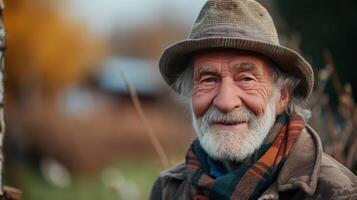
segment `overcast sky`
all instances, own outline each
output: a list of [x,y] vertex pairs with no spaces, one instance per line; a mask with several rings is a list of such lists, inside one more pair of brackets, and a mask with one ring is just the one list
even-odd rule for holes
[[145,22],[152,22],[161,17],[170,15],[170,19],[175,19],[183,23],[191,25],[198,14],[200,9],[206,0],[72,0],[68,1],[70,8],[75,15],[87,21],[92,28],[97,32],[102,33],[109,33],[114,26],[125,28],[129,28]]

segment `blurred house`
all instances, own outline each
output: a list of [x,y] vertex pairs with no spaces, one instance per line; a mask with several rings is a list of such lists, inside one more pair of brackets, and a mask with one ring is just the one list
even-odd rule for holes
[[164,83],[159,73],[157,65],[154,61],[136,58],[109,58],[104,64],[103,68],[100,69],[98,76],[98,80],[99,86],[109,91],[117,92],[124,95],[128,93],[127,87],[121,77],[121,72],[123,72],[127,78],[132,84],[139,95],[146,96],[158,97],[162,96],[166,88]]
[[[151,159],[157,157],[153,147],[136,111],[133,106],[125,84],[121,77],[121,70],[134,87],[140,99],[146,115],[157,136],[163,145],[170,158],[182,157],[193,135],[187,111],[177,109],[178,102],[168,93],[168,89],[160,79],[158,69],[153,61],[135,58],[111,58],[103,62],[103,65],[90,75],[78,86],[67,89],[60,94],[55,102],[45,100],[35,101],[25,110],[12,110],[12,114],[8,116],[8,131],[12,133],[11,137],[22,150],[25,155],[31,152],[36,152],[30,156],[39,158],[36,162],[41,162],[42,157],[51,157],[57,159],[74,172],[82,173],[95,172],[109,163],[119,159]],[[14,124],[16,118],[22,122]]]

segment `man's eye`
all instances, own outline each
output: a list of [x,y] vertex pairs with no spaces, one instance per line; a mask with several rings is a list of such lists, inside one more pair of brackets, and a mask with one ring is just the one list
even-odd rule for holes
[[253,81],[254,79],[250,77],[244,77],[240,80],[247,81]]
[[217,82],[216,78],[210,77],[211,78],[206,78],[201,81],[201,82],[206,83],[212,83]]

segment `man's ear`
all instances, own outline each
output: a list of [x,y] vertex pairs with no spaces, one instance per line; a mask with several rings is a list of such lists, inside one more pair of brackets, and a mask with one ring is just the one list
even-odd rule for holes
[[290,98],[290,94],[288,88],[285,88],[280,90],[281,93],[280,98],[277,102],[276,109],[276,114],[279,115],[283,113],[289,102]]

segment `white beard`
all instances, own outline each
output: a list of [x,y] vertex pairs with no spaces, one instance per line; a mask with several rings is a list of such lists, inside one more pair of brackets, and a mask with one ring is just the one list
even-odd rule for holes
[[[218,160],[241,161],[250,156],[260,147],[268,134],[276,119],[276,104],[280,96],[279,89],[273,89],[273,93],[271,98],[267,104],[264,115],[259,119],[251,110],[244,106],[243,106],[225,114],[221,112],[215,107],[211,106],[202,117],[197,119],[193,113],[192,109],[193,126],[197,135],[201,145],[211,158]],[[244,132],[231,131],[212,127],[212,122],[241,122],[247,120],[249,127],[248,131]]]

